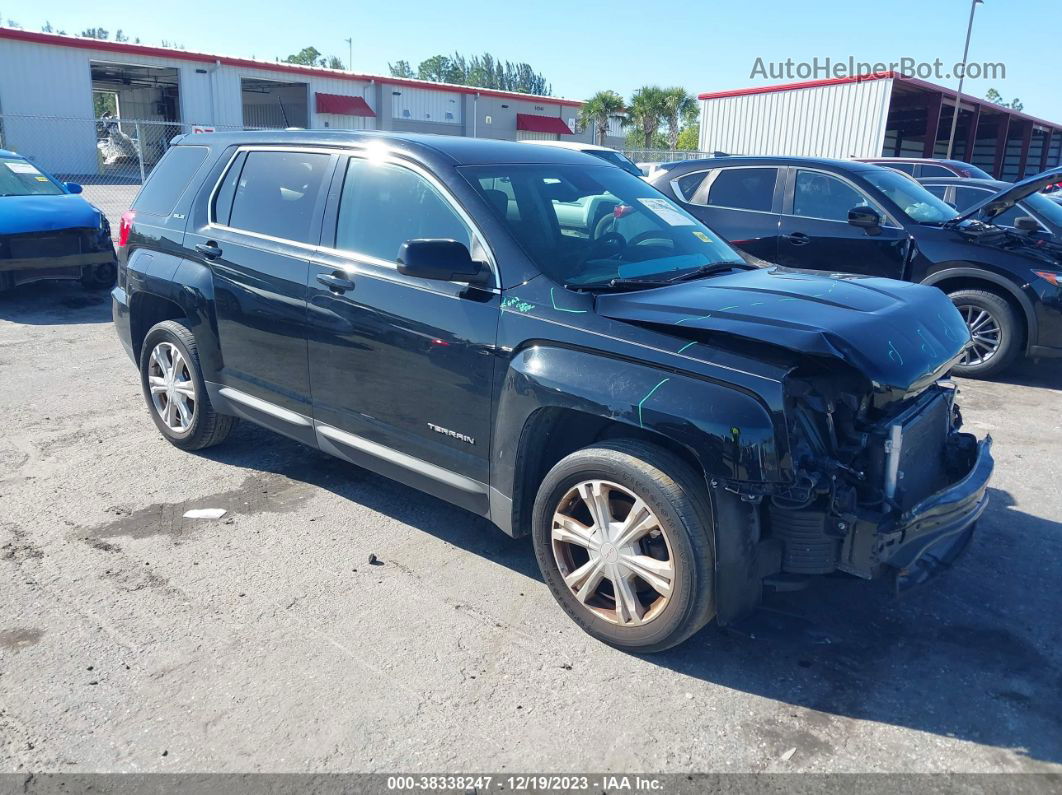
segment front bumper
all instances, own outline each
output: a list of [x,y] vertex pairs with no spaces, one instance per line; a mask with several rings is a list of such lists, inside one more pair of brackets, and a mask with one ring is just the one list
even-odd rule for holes
[[112,317],[116,332],[127,354],[133,362],[137,363],[132,341],[128,296],[124,288],[117,286],[112,291]]
[[887,566],[895,574],[898,587],[903,588],[923,582],[950,565],[968,545],[976,522],[988,504],[988,485],[994,466],[991,450],[992,441],[989,436],[978,444],[976,456],[970,471],[956,483],[927,497],[900,515],[894,524],[883,527],[861,521],[845,539],[838,568],[860,576],[871,577]]

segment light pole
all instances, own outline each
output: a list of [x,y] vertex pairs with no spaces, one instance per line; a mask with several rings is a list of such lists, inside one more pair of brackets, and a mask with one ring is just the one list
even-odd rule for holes
[[[352,38],[353,37],[344,39],[348,45],[348,71],[353,71]],[[978,3],[982,0],[977,0]]]
[[962,90],[966,71],[966,67],[974,17],[977,5],[981,4],[984,0],[971,0],[970,13],[962,61],[962,70],[959,78],[958,91],[955,104],[948,143],[946,159],[952,159],[954,141],[961,104]]

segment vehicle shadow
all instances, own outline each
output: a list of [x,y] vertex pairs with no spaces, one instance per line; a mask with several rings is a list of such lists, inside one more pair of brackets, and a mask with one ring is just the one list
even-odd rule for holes
[[[1062,582],[1062,523],[1021,512],[1007,493],[992,489],[992,504],[980,522],[971,548],[948,573],[923,587],[897,597],[885,582],[868,583],[842,576],[820,579],[805,591],[766,595],[762,609],[732,628],[709,628],[678,648],[647,659],[688,676],[765,697],[823,714],[895,725],[1015,751],[1036,760],[1062,764],[1062,658],[1057,583]],[[779,745],[790,747],[818,740],[794,729],[790,736],[779,737]],[[774,726],[767,733],[786,734],[785,727]]]
[[379,513],[428,533],[459,548],[490,560],[530,579],[542,580],[528,539],[512,539],[486,520],[434,497],[244,421],[239,424],[223,445],[198,452],[203,457],[226,464],[269,472],[324,489]]
[[[789,737],[782,725],[764,728],[787,747],[822,741],[806,733],[839,717],[875,721],[1018,751],[1037,760],[1062,763],[1062,634],[1054,585],[1062,581],[1062,523],[1021,512],[1007,493],[995,490],[972,546],[951,571],[922,588],[897,597],[885,581],[866,582],[842,575],[818,579],[805,591],[766,595],[761,610],[733,627],[709,627],[678,648],[643,659],[680,674],[812,711],[816,716]],[[417,491],[244,422],[223,446],[199,453],[212,460],[273,473],[328,490],[534,580],[542,581],[528,539],[511,539],[488,522]]]
[[[996,383],[1030,387],[1062,390],[1062,360],[1052,359],[1043,359],[1038,362],[1027,360],[1020,361],[995,378],[989,379],[988,383]],[[967,379],[959,380],[972,386],[983,382]]]
[[23,284],[0,293],[0,319],[24,325],[51,325],[97,323],[111,322],[112,316],[110,294],[108,290],[86,290],[75,280],[48,280]]

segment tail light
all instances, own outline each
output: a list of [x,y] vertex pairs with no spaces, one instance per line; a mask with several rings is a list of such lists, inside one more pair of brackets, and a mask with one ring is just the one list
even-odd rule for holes
[[119,248],[125,247],[127,245],[133,222],[135,218],[135,211],[129,209],[120,217],[118,240],[117,244]]

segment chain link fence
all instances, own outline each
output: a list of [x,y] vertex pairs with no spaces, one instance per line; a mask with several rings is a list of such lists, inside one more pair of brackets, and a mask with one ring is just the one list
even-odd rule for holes
[[[0,148],[16,152],[60,180],[82,184],[84,197],[104,213],[115,231],[121,215],[129,208],[141,185],[177,135],[203,129],[187,123],[153,120],[115,118],[107,117],[95,119],[0,114]],[[243,130],[243,126],[211,129]]]
[[622,153],[636,163],[657,163],[692,160],[718,156],[723,153],[706,152],[693,150],[667,150],[645,149],[627,149]]

